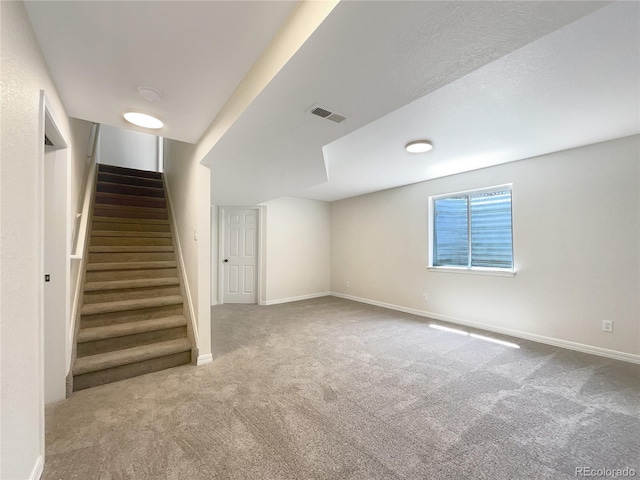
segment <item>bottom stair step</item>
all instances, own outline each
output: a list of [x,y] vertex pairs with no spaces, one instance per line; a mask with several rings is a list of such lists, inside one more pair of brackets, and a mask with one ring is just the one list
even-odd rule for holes
[[183,315],[179,316],[169,317],[89,328],[84,328],[79,331],[77,342],[77,358],[91,356],[143,346],[161,343],[173,340],[188,338],[188,334],[186,318]]
[[100,354],[77,358],[73,370],[74,376],[92,373],[112,368],[136,363],[184,352],[190,352],[192,347],[188,338],[174,340],[136,347]]
[[186,351],[151,359],[85,374],[78,375],[74,375],[73,380],[73,390],[77,391],[118,381],[191,363],[191,351]]

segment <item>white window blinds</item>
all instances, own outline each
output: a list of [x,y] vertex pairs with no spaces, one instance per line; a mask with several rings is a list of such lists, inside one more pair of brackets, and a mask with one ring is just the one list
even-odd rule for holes
[[485,191],[439,197],[433,200],[433,208],[434,220],[432,224],[433,245],[432,258],[432,266],[449,266],[453,267],[513,269],[511,188],[499,190]]

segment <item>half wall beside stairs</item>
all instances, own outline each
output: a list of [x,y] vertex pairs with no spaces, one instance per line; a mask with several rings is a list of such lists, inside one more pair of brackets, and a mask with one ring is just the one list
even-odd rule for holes
[[193,345],[185,296],[178,269],[161,173],[129,169],[99,164],[98,170],[86,267],[79,330],[77,335],[76,358],[73,368],[73,390],[79,390],[192,362]]

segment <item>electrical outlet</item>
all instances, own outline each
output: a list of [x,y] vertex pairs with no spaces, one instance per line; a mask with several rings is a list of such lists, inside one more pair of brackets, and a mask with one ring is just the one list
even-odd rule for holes
[[423,293],[423,301],[426,301],[424,302],[428,301],[428,297],[427,293]]
[[613,332],[613,321],[611,320],[603,320],[602,323],[602,330],[605,332],[609,332],[609,333]]
[[350,281],[347,281],[346,283],[346,287],[350,287]]

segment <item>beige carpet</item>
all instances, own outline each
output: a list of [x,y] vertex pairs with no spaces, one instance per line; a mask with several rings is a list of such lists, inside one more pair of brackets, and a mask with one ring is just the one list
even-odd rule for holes
[[184,366],[74,393],[70,399],[46,408],[46,461],[43,479],[328,479],[575,479],[575,467],[633,468],[640,474],[640,366],[518,340],[520,350],[429,328],[424,319],[331,297],[268,307],[224,305],[213,308],[214,363],[202,367]]

